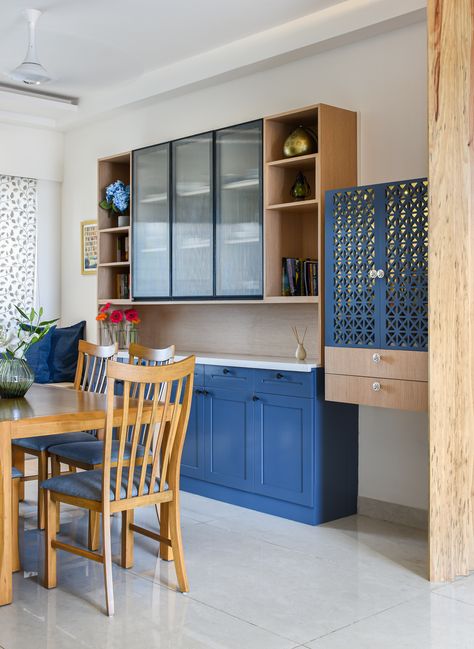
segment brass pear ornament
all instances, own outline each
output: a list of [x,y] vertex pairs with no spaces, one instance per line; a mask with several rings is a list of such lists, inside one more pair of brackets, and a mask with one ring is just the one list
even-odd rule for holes
[[317,137],[315,133],[302,125],[300,125],[294,130],[292,132],[286,139],[283,146],[283,153],[285,157],[292,157],[306,155],[316,152],[317,146]]

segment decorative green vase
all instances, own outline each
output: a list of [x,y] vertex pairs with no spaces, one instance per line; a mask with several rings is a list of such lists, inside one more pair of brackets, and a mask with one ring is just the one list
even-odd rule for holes
[[292,187],[290,191],[291,196],[297,201],[305,200],[310,194],[311,190],[310,186],[306,178],[300,170],[297,175],[295,182]]
[[283,153],[285,157],[292,157],[306,155],[317,152],[317,135],[310,129],[301,125],[295,129],[286,139],[283,146]]
[[6,399],[19,398],[24,396],[34,382],[34,372],[24,358],[14,358],[12,359],[4,359],[0,361],[0,397]]

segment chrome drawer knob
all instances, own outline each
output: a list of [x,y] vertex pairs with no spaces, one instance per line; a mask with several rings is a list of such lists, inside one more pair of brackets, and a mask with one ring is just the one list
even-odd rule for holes
[[381,384],[378,382],[374,382],[372,385],[372,390],[375,392],[377,392],[381,390]]
[[379,353],[374,353],[372,357],[373,362],[377,364],[380,363],[381,359],[381,357]]
[[376,279],[377,277],[377,270],[375,269],[371,269],[368,274],[368,275],[370,279]]
[[380,269],[376,271],[376,277],[380,279],[384,278],[384,276],[385,274],[383,269]]

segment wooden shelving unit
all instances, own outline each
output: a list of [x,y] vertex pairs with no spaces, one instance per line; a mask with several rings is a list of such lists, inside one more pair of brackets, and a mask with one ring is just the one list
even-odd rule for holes
[[[290,327],[309,328],[305,344],[309,357],[319,365],[323,364],[324,334],[323,330],[324,306],[324,198],[326,190],[357,184],[357,122],[356,113],[322,104],[307,107],[264,119],[263,161],[264,165],[264,299],[210,300],[133,300],[130,281],[130,299],[119,299],[117,292],[117,273],[127,273],[131,279],[132,259],[132,228],[128,226],[118,227],[117,218],[98,208],[99,238],[98,305],[110,302],[120,308],[133,304],[138,307],[142,323],[140,327],[140,341],[148,346],[163,347],[173,343],[180,349],[270,355],[279,354],[290,357],[294,354],[294,343]],[[319,296],[281,296],[281,272],[283,256],[318,260]],[[131,185],[131,152],[100,159],[98,163],[98,202],[103,199],[105,186],[117,179]],[[318,135],[318,149],[315,153],[293,158],[283,158],[283,144],[287,136],[299,125],[311,127]],[[303,201],[295,201],[289,193],[299,170],[305,175],[311,187],[310,197]],[[117,241],[121,237],[129,237],[128,259],[116,259]],[[164,197],[158,194],[151,197],[148,202],[160,202]]]
[[[314,304],[318,359],[322,364],[324,345],[323,323],[324,319],[324,198],[326,190],[357,184],[357,122],[356,113],[322,104],[316,104],[305,108],[264,118],[264,231],[265,289],[264,302],[271,304],[306,305]],[[318,260],[318,296],[282,296],[282,260],[287,257]],[[310,129],[318,135],[317,151],[311,154],[289,158],[282,158],[284,141],[292,131],[301,125]],[[303,173],[311,187],[308,199],[296,201],[292,198],[290,191],[299,170]]]
[[[99,303],[112,302],[116,304],[130,304],[132,300],[131,291],[131,243],[130,238],[131,230],[130,226],[118,226],[118,215],[109,213],[98,206],[99,255],[98,272],[98,297]],[[99,159],[98,164],[98,188],[97,205],[105,196],[105,188],[112,182],[119,179],[129,186],[131,178],[131,154],[127,152],[122,154]],[[129,299],[120,298],[118,290],[118,274],[127,274]],[[128,238],[128,246],[124,244]]]

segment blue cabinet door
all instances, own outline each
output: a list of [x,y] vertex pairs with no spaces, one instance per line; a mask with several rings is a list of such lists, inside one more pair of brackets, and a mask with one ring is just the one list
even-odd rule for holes
[[204,441],[203,437],[204,425],[204,398],[202,389],[195,388],[193,398],[181,460],[181,475],[191,477],[202,479],[204,472]]
[[313,505],[314,464],[313,415],[314,401],[310,399],[260,393],[255,396],[254,416],[255,428],[255,464],[256,468],[255,485],[255,492],[267,496],[281,500],[308,506]]
[[252,406],[251,393],[242,391],[218,389],[205,392],[204,403],[204,447],[205,451],[204,470],[204,476],[205,480],[233,488],[245,490],[253,490],[253,437]]

